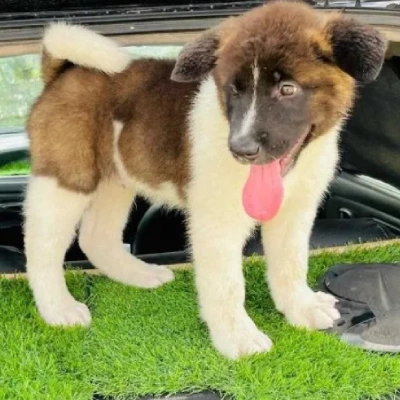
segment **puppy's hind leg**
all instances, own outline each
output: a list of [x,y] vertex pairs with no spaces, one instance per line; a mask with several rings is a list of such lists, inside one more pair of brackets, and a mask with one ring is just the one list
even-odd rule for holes
[[24,207],[25,215],[25,249],[27,260],[27,272],[30,285],[39,311],[44,320],[51,325],[88,325],[91,319],[89,310],[85,305],[76,301],[68,290],[64,278],[63,263],[66,251],[74,237],[76,227],[90,201],[91,196],[71,191],[60,187],[54,178],[32,176],[29,183]]
[[154,288],[173,280],[173,272],[166,267],[149,265],[138,259],[126,251],[123,245],[123,230],[127,221],[135,193],[133,189],[124,187],[116,181],[111,180],[101,182],[95,196],[93,203],[84,216],[80,230],[79,241],[81,247],[91,262],[106,275],[112,279],[130,285],[146,288]]

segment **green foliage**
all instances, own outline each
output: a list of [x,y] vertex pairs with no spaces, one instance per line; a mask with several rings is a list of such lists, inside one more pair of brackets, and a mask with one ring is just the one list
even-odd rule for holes
[[0,58],[0,127],[16,127],[23,126],[25,122],[25,118],[31,105],[42,89],[42,84],[40,78],[39,57],[36,55],[25,55],[23,56]]
[[7,164],[1,167],[0,168],[0,176],[8,176],[25,175],[29,174],[31,170],[29,161],[24,160],[22,161],[18,161]]

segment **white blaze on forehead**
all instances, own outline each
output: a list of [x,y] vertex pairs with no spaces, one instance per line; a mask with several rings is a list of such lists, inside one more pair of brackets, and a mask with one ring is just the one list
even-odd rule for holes
[[253,92],[252,101],[249,108],[245,114],[243,120],[240,131],[240,135],[247,135],[250,130],[254,124],[256,120],[256,108],[257,92],[257,88],[259,80],[259,75],[260,73],[258,64],[255,58],[252,70],[253,70]]

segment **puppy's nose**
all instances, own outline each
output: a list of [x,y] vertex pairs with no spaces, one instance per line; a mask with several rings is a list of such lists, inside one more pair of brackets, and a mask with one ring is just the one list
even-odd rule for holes
[[246,138],[233,138],[230,142],[230,150],[232,153],[239,161],[248,163],[253,162],[258,158],[260,151],[260,145],[255,142]]

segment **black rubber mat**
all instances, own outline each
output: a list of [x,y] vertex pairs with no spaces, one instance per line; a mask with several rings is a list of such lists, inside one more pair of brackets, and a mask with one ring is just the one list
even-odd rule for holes
[[328,332],[340,336],[342,340],[350,344],[369,350],[383,352],[400,352],[400,264],[342,264],[333,266],[321,280],[318,289],[334,295],[339,301],[338,308],[342,316]]
[[[198,400],[220,400],[223,398],[219,394],[212,392],[202,392],[194,394],[186,394],[168,395],[157,397],[146,397],[139,399],[142,400]],[[93,400],[113,400],[116,398],[108,397],[104,397],[97,395],[93,396]],[[226,400],[232,400],[232,399],[225,397]]]

